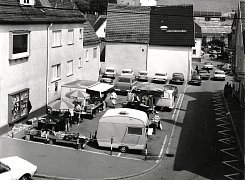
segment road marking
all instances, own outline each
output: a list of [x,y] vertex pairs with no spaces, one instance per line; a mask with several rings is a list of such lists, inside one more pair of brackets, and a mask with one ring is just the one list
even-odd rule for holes
[[232,148],[228,148],[219,150],[229,155],[239,159],[239,157],[233,154],[228,152],[228,151],[236,149],[235,147]]
[[117,156],[118,157],[120,157],[121,153],[120,151]]
[[243,173],[243,171],[230,164],[231,163],[235,162],[239,162],[239,160],[231,160],[229,161],[225,161],[221,162],[232,168],[242,173]]
[[176,113],[175,113],[177,110],[177,106],[178,108],[179,101],[181,98],[183,94],[181,93],[179,96],[179,97],[176,104],[176,108],[175,108],[171,119],[173,120]]
[[161,148],[158,158],[159,159],[155,162],[158,163],[160,160],[162,155],[165,145],[167,139],[167,135],[165,135],[165,136],[162,147]]
[[235,177],[235,179],[230,176],[240,176],[240,174],[238,173],[233,173],[235,174],[223,175],[227,178],[233,180],[237,179]]

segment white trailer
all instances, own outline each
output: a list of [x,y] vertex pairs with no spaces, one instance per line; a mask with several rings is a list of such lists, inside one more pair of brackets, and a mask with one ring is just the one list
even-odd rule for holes
[[97,132],[97,141],[99,146],[103,147],[107,147],[118,148],[121,152],[125,152],[129,149],[133,149],[142,150],[145,148],[147,141],[147,126],[149,125],[149,121],[146,113],[142,111],[134,109],[124,108],[118,108],[114,109],[110,109],[106,111],[99,121]]

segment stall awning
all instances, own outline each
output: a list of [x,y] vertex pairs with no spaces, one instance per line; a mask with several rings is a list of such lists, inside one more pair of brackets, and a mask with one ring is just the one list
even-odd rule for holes
[[102,93],[107,91],[113,88],[115,86],[105,83],[100,83],[98,84],[97,84],[91,87],[87,88],[89,90],[100,92]]

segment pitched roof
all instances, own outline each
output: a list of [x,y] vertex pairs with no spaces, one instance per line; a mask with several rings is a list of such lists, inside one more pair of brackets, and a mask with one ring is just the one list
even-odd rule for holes
[[202,31],[200,26],[196,23],[195,24],[195,38],[202,38]]
[[94,30],[97,31],[105,21],[106,20],[106,16],[104,15],[100,15],[102,16],[99,16],[95,23],[93,25]]
[[237,5],[240,0],[202,0],[158,0],[158,5],[172,5],[189,4],[193,4],[193,7],[194,11],[204,11],[221,12],[230,12],[235,9],[237,9]]
[[68,0],[35,0],[35,5],[33,6],[21,6],[17,0],[1,0],[0,5],[0,23],[5,24],[26,24],[49,23],[53,22],[58,23],[75,23],[79,22],[83,23],[85,20],[84,16],[78,9],[72,1]]
[[[163,6],[151,7],[150,24],[150,45],[176,46],[193,46],[195,45],[194,36],[194,27],[193,10],[193,6],[191,5],[177,5],[175,6]],[[167,30],[161,30],[160,26],[167,26]]]
[[88,45],[97,44],[101,42],[97,35],[96,34],[94,30],[88,21],[87,20],[84,24],[84,41],[83,39],[84,46]]
[[150,13],[150,9],[149,7],[137,6],[129,6],[113,4],[108,4],[107,16],[106,37],[106,41],[117,41],[124,42],[141,43],[145,43],[149,42],[149,31]]

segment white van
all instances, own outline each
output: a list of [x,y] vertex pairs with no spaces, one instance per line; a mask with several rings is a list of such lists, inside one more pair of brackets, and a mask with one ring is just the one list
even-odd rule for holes
[[147,126],[149,125],[149,121],[146,113],[142,111],[133,109],[125,108],[118,108],[114,109],[110,109],[106,111],[99,121],[96,138],[97,138],[98,145],[102,147],[109,147],[118,148],[121,152],[125,152],[129,149],[133,149],[142,150],[145,148],[147,141]]

